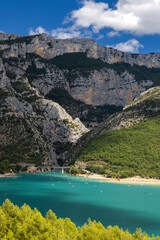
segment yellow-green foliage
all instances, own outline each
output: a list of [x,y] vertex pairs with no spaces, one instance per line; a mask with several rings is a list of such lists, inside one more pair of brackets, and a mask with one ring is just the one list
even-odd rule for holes
[[135,234],[131,235],[128,231],[124,231],[117,226],[113,227],[110,226],[106,229],[100,222],[92,221],[89,220],[88,223],[81,227],[76,227],[74,223],[68,218],[64,219],[57,219],[56,215],[50,210],[49,210],[44,218],[37,209],[32,210],[29,206],[25,204],[20,208],[13,204],[7,199],[0,209],[0,239],[3,240],[150,240],[148,239],[160,240],[160,237],[153,237],[151,238],[140,230],[137,230]]

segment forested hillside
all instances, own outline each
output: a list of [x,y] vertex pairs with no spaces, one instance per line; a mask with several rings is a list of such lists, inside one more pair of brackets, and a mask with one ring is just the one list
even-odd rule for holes
[[[86,169],[96,173],[102,174],[107,177],[126,178],[126,177],[139,176],[149,178],[160,178],[160,101],[160,89],[158,86],[147,91],[129,105],[120,113],[114,115],[92,131],[79,142],[73,151],[76,152],[70,164],[76,163],[79,167],[83,165]],[[81,169],[73,170],[77,171]]]
[[88,143],[80,153],[76,160],[78,161],[82,161],[86,163],[86,169],[96,173],[104,174],[107,177],[113,177],[122,178],[136,176],[138,175],[142,177],[152,178],[160,178],[160,120],[160,116],[157,117],[129,128],[125,129],[117,130],[106,132],[99,136],[97,136]]

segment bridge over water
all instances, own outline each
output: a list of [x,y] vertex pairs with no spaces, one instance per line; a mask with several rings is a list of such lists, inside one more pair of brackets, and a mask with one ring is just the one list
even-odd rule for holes
[[[49,166],[45,165],[47,166],[41,165],[43,166],[37,166],[34,164],[23,163],[19,163],[20,166],[23,167],[33,167],[37,168],[37,170],[43,173],[46,172],[50,172],[58,170],[61,170],[63,175],[63,172],[64,174],[65,169],[69,169],[69,167],[63,166],[63,167],[52,165],[47,165]],[[13,164],[11,165],[15,165],[17,164]]]
[[58,170],[61,170],[63,175],[63,172],[64,174],[65,169],[69,169],[69,167],[65,167],[53,166],[37,166],[37,170],[39,170],[43,173],[44,172],[50,172]]

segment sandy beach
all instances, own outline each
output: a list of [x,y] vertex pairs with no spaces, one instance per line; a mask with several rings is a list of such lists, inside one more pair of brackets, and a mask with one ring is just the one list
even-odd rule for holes
[[83,178],[95,179],[99,179],[104,181],[105,182],[115,183],[124,184],[139,184],[143,185],[144,184],[149,185],[147,184],[152,185],[160,185],[160,179],[150,179],[142,178],[139,176],[132,177],[130,178],[120,179],[110,178],[106,178],[105,176],[97,174],[80,174],[77,176],[85,177]]
[[0,174],[0,178],[9,177],[16,175],[15,173],[7,173],[3,174]]
[[[151,179],[141,178],[140,176],[136,176],[134,177],[121,179],[111,178],[107,178],[104,176],[99,174],[95,174],[93,173],[91,174],[78,174],[77,176],[83,177],[85,178],[92,179],[103,180],[103,182],[115,183],[124,184],[136,184],[145,185],[143,184],[150,185],[160,185],[160,179]],[[0,174],[0,178],[9,177],[16,175],[15,173],[8,173],[4,174]]]

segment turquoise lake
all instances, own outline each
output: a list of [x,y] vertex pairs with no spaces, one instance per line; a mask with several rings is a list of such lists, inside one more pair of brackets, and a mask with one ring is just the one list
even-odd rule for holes
[[91,180],[79,177],[72,176],[55,172],[56,173],[36,174],[21,174],[12,177],[0,179],[0,204],[2,204],[7,197],[15,204],[21,206],[25,203],[29,204],[33,210],[34,206],[44,215],[50,208],[54,211],[58,217],[69,217],[78,226],[83,225],[89,217],[93,220],[101,221],[104,226],[113,225],[111,226],[117,225],[125,230],[126,229],[133,233],[139,226],[144,231],[150,234],[160,235],[160,186],[117,184],[107,183],[97,180]]

